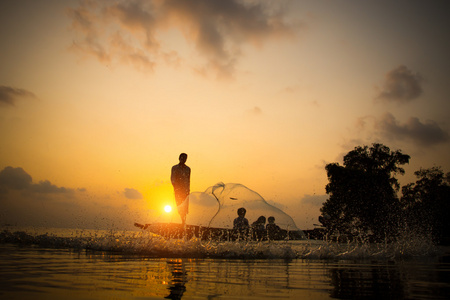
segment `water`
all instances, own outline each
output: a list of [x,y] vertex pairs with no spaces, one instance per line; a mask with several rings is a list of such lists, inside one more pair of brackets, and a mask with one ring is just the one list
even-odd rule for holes
[[436,247],[423,240],[408,239],[395,245],[381,244],[343,244],[314,241],[264,242],[228,242],[218,243],[195,240],[166,240],[145,232],[130,232],[56,229],[26,229],[19,232],[9,228],[0,235],[0,299],[230,299],[441,299],[446,299],[450,293],[450,247]]

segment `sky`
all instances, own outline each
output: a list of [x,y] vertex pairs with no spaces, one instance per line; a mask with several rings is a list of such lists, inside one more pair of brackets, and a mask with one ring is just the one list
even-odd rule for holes
[[325,165],[334,162],[342,163],[343,156],[356,147],[380,143],[411,156],[405,175],[398,178],[402,184],[415,181],[414,171],[439,165],[445,173],[450,171],[450,75],[450,40],[446,1],[315,1],[161,0],[109,1],[6,0],[0,2],[0,225],[131,229],[134,222],[145,223],[180,220],[176,213],[165,214],[162,207],[175,204],[169,173],[182,151],[188,154],[187,164],[191,169],[191,192],[203,191],[219,182],[242,184],[257,192],[268,202],[290,214],[300,229],[312,229],[316,223],[321,205],[327,198]]

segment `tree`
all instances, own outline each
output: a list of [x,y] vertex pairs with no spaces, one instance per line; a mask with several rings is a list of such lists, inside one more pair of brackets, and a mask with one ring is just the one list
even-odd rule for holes
[[359,233],[364,234],[372,233],[378,239],[394,236],[397,230],[397,223],[400,212],[400,203],[396,193],[400,187],[394,174],[404,174],[404,170],[401,166],[409,162],[410,156],[402,153],[400,150],[392,151],[385,145],[374,143],[372,147],[364,146],[357,147],[344,156],[344,166],[334,163],[326,164],[326,169],[329,182],[326,186],[326,191],[330,196],[321,209],[322,216],[329,215],[329,230],[347,234]]
[[418,179],[415,183],[410,183],[402,188],[401,204],[405,215],[406,222],[409,228],[415,232],[420,233],[430,233],[436,243],[447,243],[450,236],[450,223],[448,219],[448,213],[450,210],[450,173],[444,174],[440,167],[434,167],[427,169],[421,169],[414,173]]

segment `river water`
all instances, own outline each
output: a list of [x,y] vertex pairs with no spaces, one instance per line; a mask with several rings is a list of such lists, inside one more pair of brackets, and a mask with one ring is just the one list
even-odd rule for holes
[[0,236],[0,299],[263,299],[447,299],[450,294],[450,248],[434,246],[425,240],[409,237],[397,244],[343,244],[319,241],[247,242],[218,242],[194,240],[164,239],[146,232],[133,232],[31,228],[18,230],[7,227]]

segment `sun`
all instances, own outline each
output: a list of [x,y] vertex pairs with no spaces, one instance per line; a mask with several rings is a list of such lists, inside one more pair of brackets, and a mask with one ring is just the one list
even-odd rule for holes
[[164,208],[164,211],[168,213],[170,213],[172,211],[172,207],[170,205],[166,205]]

